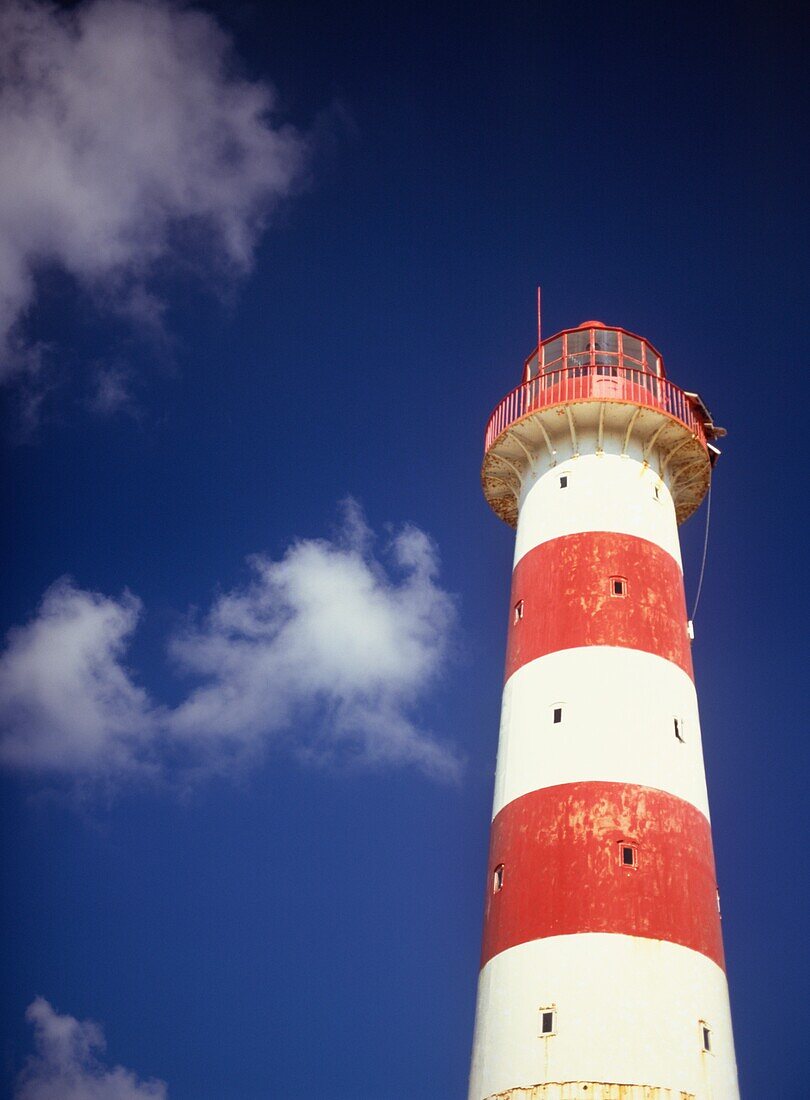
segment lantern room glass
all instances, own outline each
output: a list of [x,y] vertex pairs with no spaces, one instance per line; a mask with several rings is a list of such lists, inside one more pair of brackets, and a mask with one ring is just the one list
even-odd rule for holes
[[[541,344],[539,365],[536,351],[525,362],[525,379],[530,380],[540,375],[549,376],[565,370],[567,377],[575,377],[589,373],[636,380],[647,386],[652,384],[652,379],[635,379],[637,373],[661,377],[663,373],[661,358],[653,347],[641,338],[620,329],[589,327],[564,332]],[[554,385],[554,378],[546,378],[544,386]]]

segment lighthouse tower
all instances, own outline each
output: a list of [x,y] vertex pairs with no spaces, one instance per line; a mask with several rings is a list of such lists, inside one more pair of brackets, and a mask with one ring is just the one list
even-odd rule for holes
[[517,529],[469,1100],[734,1100],[739,1097],[721,933],[719,905],[677,526],[696,510],[708,489],[719,430],[700,398],[669,383],[660,354],[645,338],[590,320],[542,341],[525,364],[523,382],[497,406],[487,426],[482,481],[488,504]]

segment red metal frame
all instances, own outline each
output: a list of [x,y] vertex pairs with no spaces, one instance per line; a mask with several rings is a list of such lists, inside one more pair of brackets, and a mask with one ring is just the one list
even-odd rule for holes
[[550,407],[589,401],[616,402],[661,411],[672,417],[689,429],[705,449],[707,444],[704,422],[705,414],[699,402],[664,377],[628,365],[620,358],[616,366],[571,364],[568,356],[562,368],[523,382],[504,398],[494,409],[485,432],[485,453],[510,425],[533,412]]
[[[621,327],[587,323],[577,328],[563,330],[544,340],[540,339],[540,302],[538,289],[538,345],[524,362],[524,381],[530,381],[530,368],[533,360],[538,359],[538,374],[543,373],[539,352],[558,339],[562,340],[561,357],[560,370],[570,365],[574,368],[599,365],[594,357],[598,354],[610,359],[602,365],[607,365],[647,371],[661,378],[667,377],[662,355],[654,345],[646,338]],[[618,334],[618,353],[614,364],[614,353],[595,348],[596,334],[601,332]],[[570,335],[588,333],[587,349],[568,352],[568,344]],[[623,346],[625,336],[641,343],[643,359],[626,354]],[[650,369],[647,352],[651,351],[658,364],[657,368]],[[569,356],[575,356],[578,362],[571,364],[567,363]],[[581,362],[584,356],[588,357],[588,363]]]

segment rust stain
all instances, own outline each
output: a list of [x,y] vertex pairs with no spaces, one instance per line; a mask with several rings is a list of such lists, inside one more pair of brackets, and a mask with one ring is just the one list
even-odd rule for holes
[[[493,820],[488,881],[495,866],[506,866],[506,885],[497,894],[487,889],[482,963],[514,945],[549,936],[582,932],[620,933],[681,944],[703,953],[723,967],[722,937],[716,903],[716,880],[709,822],[693,805],[663,791],[627,784],[590,781],[548,787],[527,794],[506,805]],[[620,846],[630,842],[637,850],[637,862],[628,867],[621,863]]]
[[[676,560],[657,545],[639,537],[610,532],[587,532],[560,537],[535,547],[518,562],[513,575],[511,606],[523,599],[525,615],[516,623],[509,619],[506,666],[506,678],[525,663],[547,653],[577,647],[605,645],[639,649],[670,660],[692,676],[691,651],[686,629],[686,608],[682,574]],[[609,589],[612,575],[627,578],[627,594],[614,597]]]
[[519,1087],[489,1095],[488,1100],[697,1100],[694,1093],[657,1086],[640,1084],[628,1084],[590,1081],[570,1081],[566,1082],[552,1082],[525,1087]]

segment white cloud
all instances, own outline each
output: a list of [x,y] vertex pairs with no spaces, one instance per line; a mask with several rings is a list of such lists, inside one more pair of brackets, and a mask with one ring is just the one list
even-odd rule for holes
[[[344,746],[368,760],[413,761],[429,772],[447,777],[457,772],[456,756],[408,719],[409,708],[441,671],[454,614],[452,599],[435,583],[438,565],[434,546],[422,531],[408,526],[392,537],[390,553],[401,580],[394,582],[370,552],[371,535],[356,504],[348,502],[343,530],[336,542],[311,540],[295,543],[279,562],[258,556],[250,561],[256,578],[248,587],[218,598],[202,625],[173,640],[172,654],[182,667],[206,679],[169,718],[175,738],[207,739],[220,753],[225,745],[248,748],[297,721],[302,711],[319,711],[326,716],[327,737],[322,748]],[[318,751],[318,745],[307,744],[308,751]]]
[[278,120],[275,91],[267,84],[235,76],[231,41],[210,15],[167,0],[87,0],[70,10],[36,0],[8,0],[0,6],[0,376],[20,376],[33,387],[41,371],[41,348],[22,342],[21,322],[36,296],[36,272],[52,264],[60,267],[107,305],[159,326],[162,305],[147,288],[157,263],[184,250],[178,239],[204,241],[208,258],[221,272],[240,273],[250,269],[256,242],[274,205],[294,188],[306,161],[308,138]]
[[9,632],[7,648],[0,659],[0,761],[14,768],[113,773],[148,767],[146,753],[156,730],[156,717],[145,692],[135,685],[120,660],[140,615],[141,603],[128,593],[118,601],[76,588],[69,579],[61,579],[46,592],[34,620]]
[[34,1027],[36,1052],[31,1057],[17,1079],[14,1100],[167,1100],[167,1086],[160,1080],[140,1081],[133,1072],[120,1066],[109,1068],[101,1063],[97,1055],[104,1051],[105,1043],[101,1028],[91,1021],[80,1021],[69,1015],[59,1015],[45,999],[38,996],[27,1009],[26,1018]]
[[0,664],[0,707],[6,716],[0,732],[0,760],[15,768],[87,775],[156,770],[223,770],[263,752],[269,744],[283,743],[304,757],[354,759],[366,763],[409,763],[438,778],[456,778],[461,764],[453,749],[419,726],[412,714],[444,667],[455,616],[453,600],[437,583],[438,561],[433,543],[421,530],[408,525],[394,534],[385,555],[390,568],[373,551],[374,538],[355,502],[346,503],[342,528],[333,540],[298,540],[278,562],[261,555],[250,559],[254,577],[247,586],[217,598],[201,622],[192,623],[169,642],[176,667],[199,682],[175,709],[156,707],[121,664],[128,637],[134,630],[141,605],[129,594],[119,601],[77,589],[66,580],[49,590],[34,621],[12,631]]

